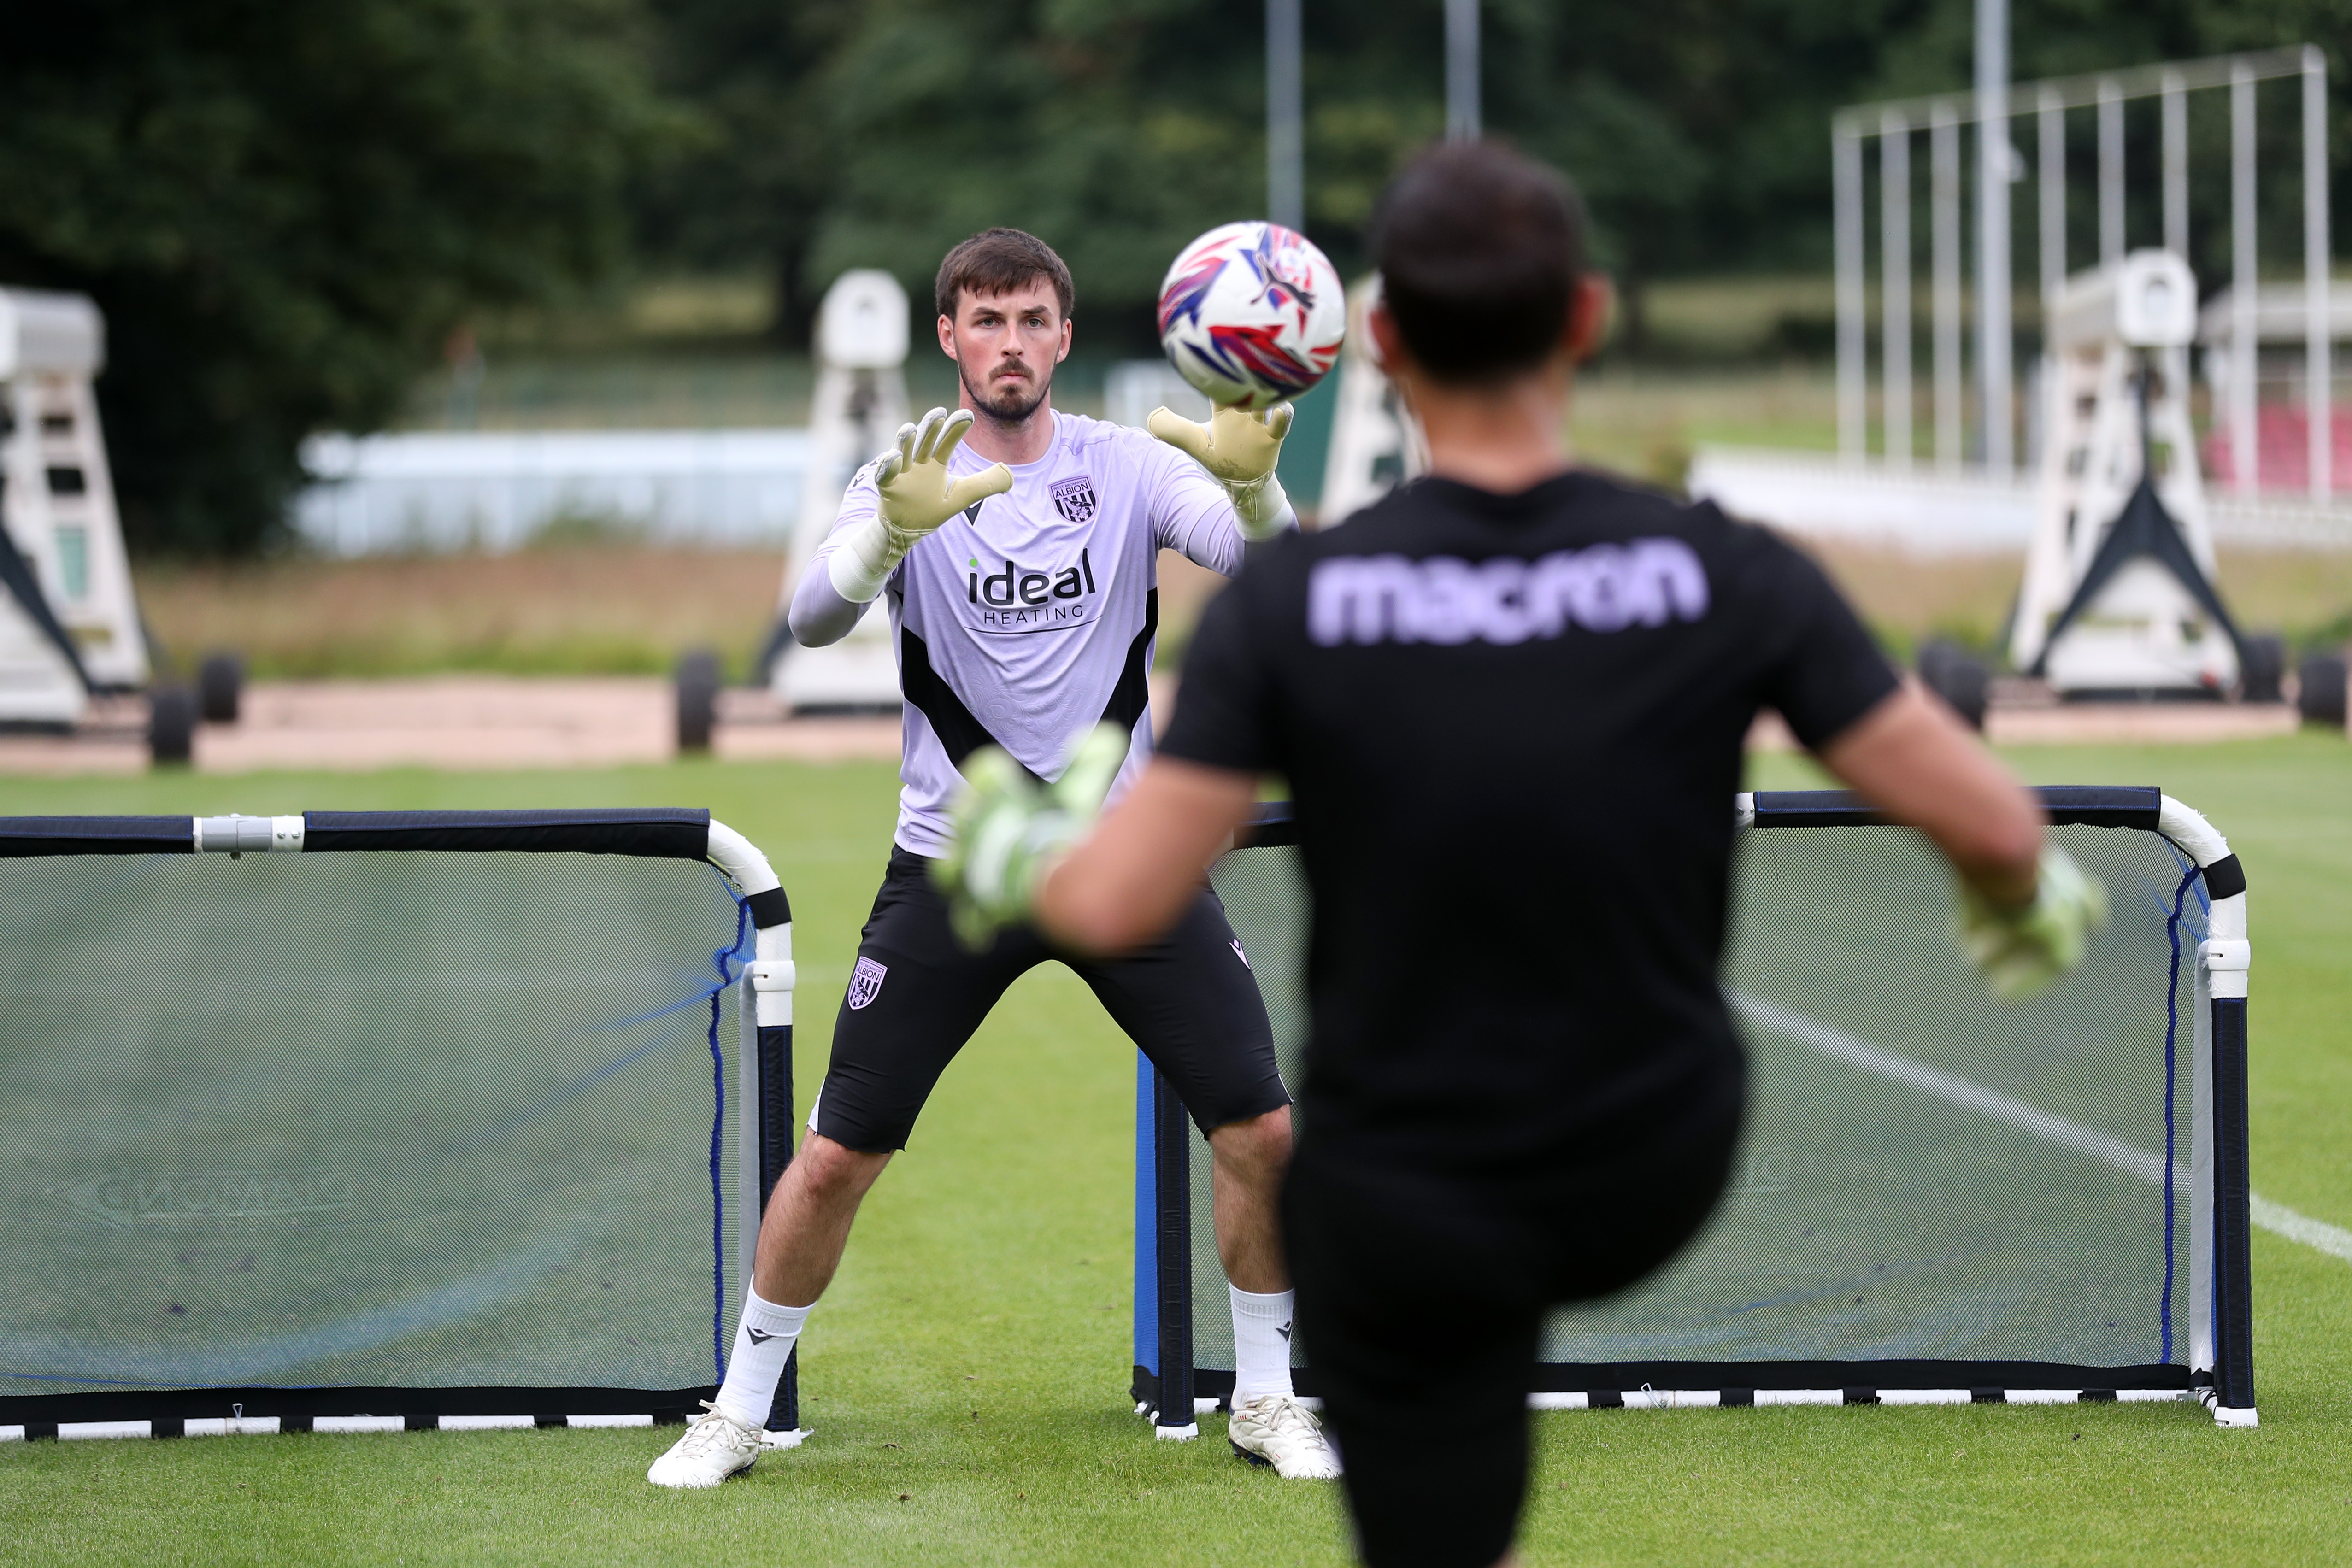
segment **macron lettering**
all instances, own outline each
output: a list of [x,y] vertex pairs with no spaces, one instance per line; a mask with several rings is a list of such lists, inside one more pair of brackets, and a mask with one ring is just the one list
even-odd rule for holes
[[1560,637],[1571,627],[1600,633],[1704,619],[1710,601],[1707,576],[1695,551],[1680,538],[1656,538],[1553,552],[1531,561],[1507,556],[1476,563],[1442,555],[1416,560],[1401,555],[1329,558],[1312,567],[1308,588],[1308,632],[1316,644],[1411,643],[1453,645],[1476,641],[1501,645]]

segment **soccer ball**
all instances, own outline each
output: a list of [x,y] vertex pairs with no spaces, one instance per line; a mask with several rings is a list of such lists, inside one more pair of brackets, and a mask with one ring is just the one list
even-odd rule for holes
[[1165,277],[1159,299],[1158,324],[1164,350],[1181,376],[1217,405],[1261,410],[1307,392],[1330,371],[1339,357],[1347,325],[1346,294],[1329,259],[1301,234],[1270,222],[1231,223],[1205,233],[1184,248]]

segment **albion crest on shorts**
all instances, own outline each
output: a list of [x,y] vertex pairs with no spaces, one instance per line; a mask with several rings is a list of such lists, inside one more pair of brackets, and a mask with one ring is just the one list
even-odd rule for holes
[[875,999],[887,976],[887,966],[865,956],[860,956],[856,963],[847,993],[847,1005],[853,1010],[862,1010]]
[[1091,520],[1098,507],[1090,476],[1079,475],[1053,483],[1050,494],[1057,512],[1068,522],[1082,525]]

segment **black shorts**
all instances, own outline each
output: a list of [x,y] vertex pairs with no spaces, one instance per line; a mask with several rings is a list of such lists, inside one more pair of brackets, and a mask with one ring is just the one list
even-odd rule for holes
[[1059,954],[1030,926],[1007,927],[985,951],[974,953],[959,943],[926,858],[895,847],[861,942],[835,1031],[829,1070],[809,1121],[816,1132],[854,1150],[875,1153],[902,1149],[937,1080],[1011,984],[1033,967],[1058,957],[1085,979],[1114,1019],[1166,1076],[1202,1132],[1282,1108],[1290,1102],[1278,1072],[1269,1019],[1242,949],[1214,894],[1204,888],[1169,933],[1156,943],[1117,959],[1077,958]]
[[1509,1549],[1526,1489],[1529,1461],[1528,1398],[1544,1320],[1552,1307],[1607,1296],[1641,1280],[1675,1254],[1705,1223],[1725,1187],[1738,1135],[1741,1091],[1735,1080],[1727,1105],[1636,1163],[1470,1176],[1447,1175],[1393,1156],[1356,1158],[1311,1134],[1301,1139],[1284,1191],[1284,1234],[1296,1290],[1297,1331],[1339,1451],[1360,1553],[1370,1568],[1487,1568]]

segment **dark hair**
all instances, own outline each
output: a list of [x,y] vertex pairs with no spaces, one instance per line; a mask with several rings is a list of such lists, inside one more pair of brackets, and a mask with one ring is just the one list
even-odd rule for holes
[[1502,379],[1536,367],[1553,352],[1567,323],[1576,280],[1586,270],[1585,214],[1577,193],[1559,172],[1496,141],[1446,143],[1419,154],[1390,184],[1375,219],[1373,246],[1386,305],[1412,356],[1430,374],[1443,381],[1475,382]]
[[1041,277],[1050,280],[1057,297],[1061,317],[1067,320],[1074,306],[1074,285],[1067,267],[1051,247],[1027,232],[1007,227],[992,227],[973,235],[949,251],[939,269],[935,284],[935,303],[938,315],[954,318],[963,290],[984,296],[1003,295]]

